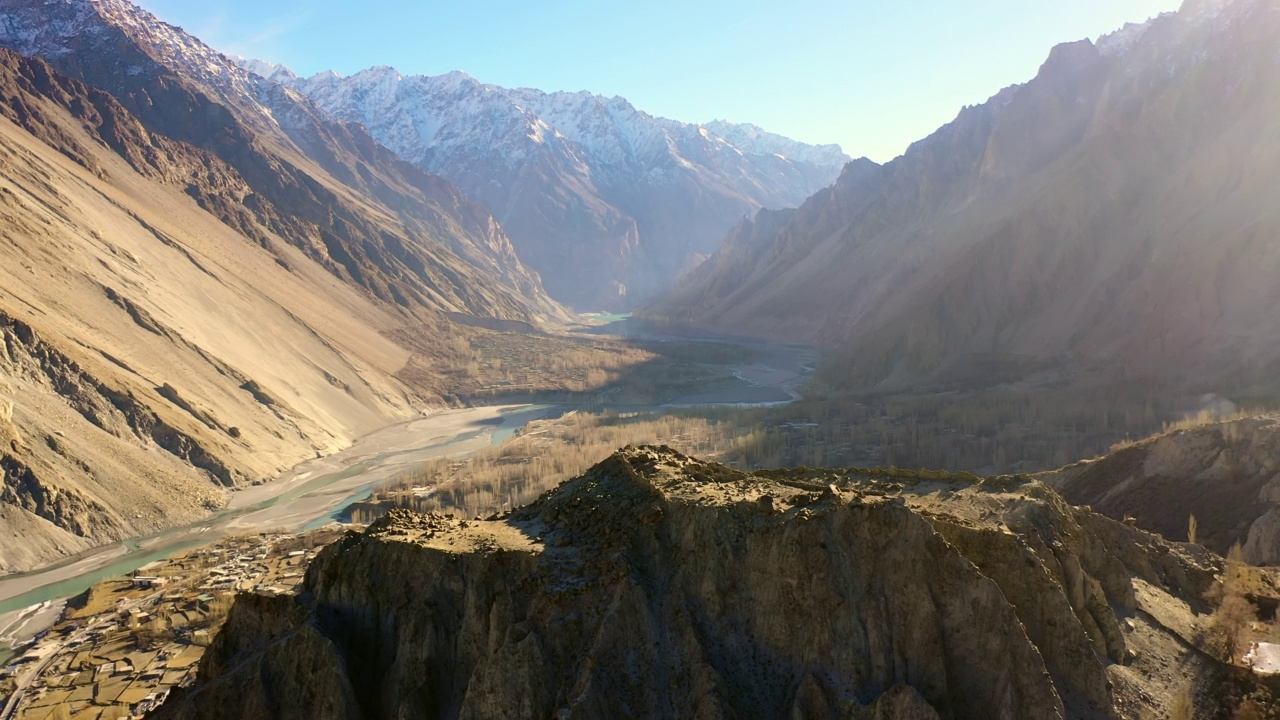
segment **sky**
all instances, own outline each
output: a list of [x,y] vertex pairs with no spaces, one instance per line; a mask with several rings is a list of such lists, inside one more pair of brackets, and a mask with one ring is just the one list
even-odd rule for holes
[[886,162],[954,117],[963,106],[981,103],[1002,88],[1032,78],[1054,44],[1097,36],[1178,7],[1179,0],[774,0],[364,0],[221,0],[141,0],[140,4],[165,21],[182,27],[220,51],[284,64],[303,76],[330,69],[346,75],[374,65],[391,65],[407,76],[462,70],[482,81],[499,85],[620,95],[650,114],[693,122],[721,119],[751,123],[808,143],[839,143],[848,154]]

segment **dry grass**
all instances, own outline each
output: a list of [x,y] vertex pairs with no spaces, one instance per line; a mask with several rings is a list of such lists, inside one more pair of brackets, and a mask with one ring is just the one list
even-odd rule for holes
[[1178,420],[1164,422],[1161,434],[1167,434],[1178,431],[1198,428],[1216,424],[1221,424],[1228,427],[1230,423],[1259,415],[1266,411],[1256,410],[1239,410],[1229,413],[1220,413],[1209,410],[1202,410],[1197,413],[1188,415]]
[[477,401],[506,397],[536,397],[546,399],[577,394],[597,392],[620,380],[632,368],[656,361],[658,356],[616,338],[511,333],[472,328],[456,327],[443,334],[404,330],[391,334],[392,338],[415,350],[415,354],[398,376],[411,385],[447,397]]
[[485,450],[462,461],[439,458],[393,481],[352,512],[356,521],[367,521],[387,507],[396,506],[424,511],[451,512],[465,517],[482,516],[523,505],[567,479],[577,476],[621,447],[636,444],[666,444],[682,452],[706,458],[741,457],[756,439],[749,433],[744,435],[735,424],[689,415],[645,415],[593,414],[578,412],[558,419],[534,422],[500,447]]
[[1237,410],[1230,413],[1220,413],[1209,410],[1201,410],[1193,414],[1188,414],[1178,419],[1164,421],[1160,430],[1137,439],[1127,437],[1111,445],[1108,452],[1112,453],[1127,449],[1155,439],[1179,432],[1220,425],[1225,439],[1229,442],[1236,440],[1239,429],[1237,423],[1240,421],[1269,414],[1270,411],[1262,409],[1252,409],[1250,410]]

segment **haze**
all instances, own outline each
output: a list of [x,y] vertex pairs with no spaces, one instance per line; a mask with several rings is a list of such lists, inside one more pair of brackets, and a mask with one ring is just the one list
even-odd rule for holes
[[145,0],[139,4],[226,52],[282,63],[304,76],[332,68],[345,75],[373,65],[392,65],[405,74],[437,74],[460,69],[487,83],[547,90],[583,90],[625,97],[648,113],[689,121],[721,119],[752,123],[808,143],[839,143],[849,155],[887,161],[952,117],[960,106],[980,103],[1005,86],[1030,79],[1052,45],[1099,35],[1178,7],[1177,0],[992,1],[979,3],[812,0],[784,4],[762,0],[713,0],[693,4],[668,0],[624,4],[574,0],[553,3],[377,0],[355,4],[333,0],[311,1],[192,3],[187,0]]

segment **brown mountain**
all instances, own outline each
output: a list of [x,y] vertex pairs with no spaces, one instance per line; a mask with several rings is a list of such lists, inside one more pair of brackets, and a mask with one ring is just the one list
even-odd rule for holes
[[532,320],[562,312],[546,297],[536,276],[522,267],[496,221],[447,182],[399,159],[356,125],[335,122],[301,96],[251,74],[196,39],[124,0],[46,4],[25,0],[3,0],[0,44],[25,55],[42,57],[62,73],[112,94],[147,130],[213,154],[237,172],[246,187],[228,202],[203,197],[198,187],[187,191],[234,227],[269,245],[261,235],[266,231],[301,249],[340,277],[363,286],[380,299],[406,307],[440,309],[478,316]]
[[654,317],[726,331],[825,344],[839,350],[826,376],[841,385],[892,388],[957,377],[991,379],[993,370],[1046,371],[1078,380],[1160,381],[1163,387],[1193,392],[1248,388],[1273,382],[1280,357],[1280,317],[1273,310],[1280,288],[1280,207],[1273,201],[1280,184],[1280,137],[1273,119],[1280,110],[1280,71],[1274,61],[1280,18],[1274,0],[1192,1],[1179,11],[1099,40],[1057,46],[1034,79],[973,107],[884,167],[851,166],[833,187],[816,195],[795,212],[761,214],[732,233],[722,249],[647,313]]
[[0,398],[0,572],[23,570],[74,551],[200,519],[224,503],[227,488],[268,478],[302,460],[347,446],[354,438],[443,402],[441,377],[451,369],[450,342],[476,325],[524,327],[565,316],[518,261],[493,218],[445,182],[401,161],[357,128],[334,123],[288,92],[266,97],[216,61],[205,47],[124,2],[4,3],[0,42],[47,54],[52,62],[0,50]]

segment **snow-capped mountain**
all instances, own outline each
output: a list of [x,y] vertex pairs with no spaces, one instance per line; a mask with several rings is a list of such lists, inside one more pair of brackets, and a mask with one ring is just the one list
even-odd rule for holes
[[732,144],[744,153],[751,155],[779,155],[795,161],[821,166],[843,166],[850,159],[843,151],[840,146],[835,144],[813,145],[799,142],[779,134],[769,132],[759,126],[748,123],[737,123],[721,120],[716,120],[705,124],[706,129]]
[[283,66],[242,59],[244,69],[302,93],[336,117],[364,125],[375,138],[415,164],[448,179],[489,208],[505,227],[523,261],[540,273],[552,296],[582,309],[625,309],[664,289],[682,271],[713,251],[732,224],[762,207],[791,207],[834,181],[849,158],[836,145],[810,146],[750,126],[721,122],[700,125],[653,117],[619,97],[608,98],[586,92],[547,92],[487,85],[459,71],[437,76],[404,76],[391,67],[374,67],[345,78],[331,71],[302,79]]

